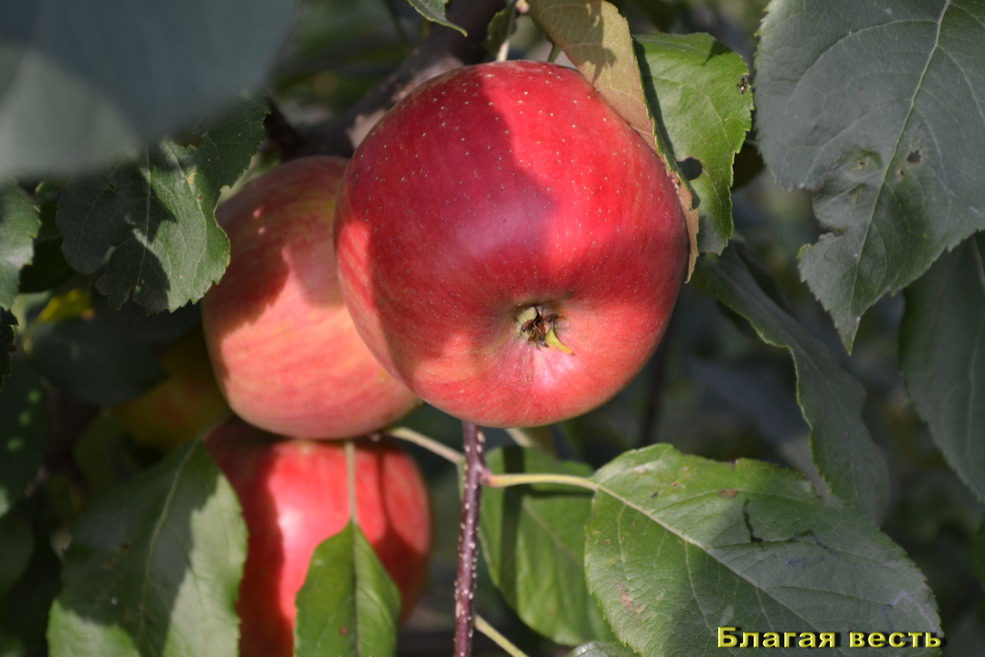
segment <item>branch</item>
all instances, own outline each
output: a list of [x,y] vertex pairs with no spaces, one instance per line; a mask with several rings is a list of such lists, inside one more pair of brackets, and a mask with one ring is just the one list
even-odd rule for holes
[[472,650],[472,637],[474,629],[474,598],[476,586],[476,567],[477,563],[479,519],[482,483],[487,471],[483,453],[484,436],[474,423],[463,421],[464,446],[466,459],[465,463],[456,584],[455,630],[454,657],[470,657]]
[[505,0],[456,0],[447,11],[448,20],[466,29],[468,36],[446,27],[434,25],[428,37],[379,85],[341,116],[327,122],[306,128],[299,132],[300,139],[295,143],[291,140],[283,143],[271,137],[283,160],[317,154],[351,156],[356,146],[383,115],[412,89],[430,78],[458,67],[483,61],[488,55],[484,46],[487,26],[493,16],[505,6]]

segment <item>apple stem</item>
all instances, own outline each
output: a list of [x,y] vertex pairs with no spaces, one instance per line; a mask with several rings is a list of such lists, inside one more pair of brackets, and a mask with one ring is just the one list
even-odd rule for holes
[[463,464],[465,460],[464,456],[459,452],[437,441],[414,430],[406,427],[396,427],[386,431],[385,435],[415,444],[443,458],[448,461],[457,465]]
[[477,425],[471,422],[463,421],[465,460],[456,586],[454,657],[470,657],[472,649],[472,639],[474,628],[474,598],[476,587],[476,575],[481,487],[484,479],[488,474],[483,453],[484,437]]
[[566,485],[594,491],[603,490],[602,486],[588,478],[576,476],[551,473],[527,473],[523,474],[488,474],[484,483],[493,488],[504,488],[521,485],[552,484]]
[[347,474],[347,481],[350,522],[354,525],[358,525],[357,511],[356,486],[356,446],[354,440],[349,439],[345,441],[345,447],[344,445]]
[[481,616],[477,614],[475,617],[475,624],[477,629],[495,643],[505,652],[512,657],[529,657],[525,653],[491,625]]

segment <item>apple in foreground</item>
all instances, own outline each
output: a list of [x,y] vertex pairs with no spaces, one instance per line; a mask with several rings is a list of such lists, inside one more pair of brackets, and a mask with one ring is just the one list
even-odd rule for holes
[[161,366],[168,376],[149,391],[134,400],[111,407],[110,412],[131,435],[137,443],[165,451],[197,436],[230,410],[216,384],[201,330],[197,327],[164,349],[159,358]]
[[550,64],[516,61],[460,68],[422,85],[390,111],[359,146],[347,170],[336,214],[335,245],[343,294],[361,335],[382,364],[426,401],[454,416],[488,426],[529,426],[555,422],[584,413],[612,398],[641,369],[662,337],[682,282],[687,252],[686,219],[664,163],[577,71]]
[[218,209],[217,218],[231,240],[231,262],[222,280],[206,294],[202,307],[204,331],[217,381],[233,410],[251,424],[281,435],[308,438],[345,438],[372,432],[401,417],[419,401],[412,392],[388,374],[377,362],[356,332],[339,290],[332,241],[332,225],[336,196],[347,160],[331,157],[312,157],[283,163],[251,182]]
[[[204,442],[237,493],[249,533],[247,556],[237,607],[241,620],[240,657],[288,657],[292,656],[296,593],[304,583],[312,553],[321,542],[342,530],[349,519],[346,461],[343,442],[281,439],[232,417],[208,434]],[[358,524],[402,594],[402,619],[406,617],[419,596],[426,578],[432,537],[430,507],[426,486],[413,459],[391,440],[358,440],[356,456],[356,509]]]

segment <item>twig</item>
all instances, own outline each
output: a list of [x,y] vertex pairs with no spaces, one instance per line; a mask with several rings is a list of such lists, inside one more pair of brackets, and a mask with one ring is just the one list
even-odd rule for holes
[[480,62],[488,56],[484,46],[488,24],[494,15],[505,6],[504,0],[470,0],[451,3],[447,13],[448,20],[466,29],[468,36],[446,27],[435,25],[429,35],[384,81],[338,118],[303,130],[301,134],[303,142],[300,148],[287,157],[322,154],[350,156],[362,139],[383,114],[412,89],[430,78],[463,65]]
[[456,584],[455,630],[454,657],[470,657],[472,650],[472,637],[474,629],[474,599],[476,584],[476,573],[478,546],[478,531],[481,497],[481,486],[486,473],[486,467],[483,452],[484,436],[474,423],[463,421],[463,429],[465,453],[465,463]]
[[464,463],[464,456],[455,450],[437,441],[407,427],[395,427],[387,431],[384,435],[409,442],[413,443],[457,465]]
[[476,615],[475,620],[476,628],[483,634],[488,637],[493,641],[505,652],[512,657],[528,657],[522,650],[510,641],[490,624],[480,615]]

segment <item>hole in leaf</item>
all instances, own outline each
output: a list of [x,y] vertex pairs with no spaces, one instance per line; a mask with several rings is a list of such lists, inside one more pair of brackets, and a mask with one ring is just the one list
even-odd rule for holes
[[703,170],[703,166],[700,160],[691,157],[677,163],[682,174],[688,182],[700,176]]
[[906,158],[907,162],[915,164],[922,162],[922,153],[918,150],[913,150],[908,154]]

